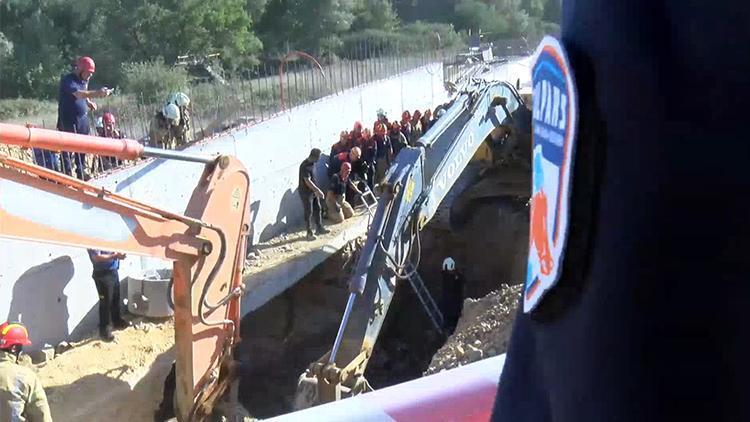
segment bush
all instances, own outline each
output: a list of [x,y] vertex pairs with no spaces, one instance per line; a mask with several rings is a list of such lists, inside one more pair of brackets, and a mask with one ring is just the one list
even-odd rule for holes
[[0,120],[8,120],[38,115],[44,113],[54,113],[57,107],[56,103],[48,101],[37,100],[31,99],[19,98],[17,99],[4,99],[0,100]]
[[382,54],[405,53],[410,53],[427,49],[433,50],[459,47],[464,44],[463,40],[450,24],[426,23],[419,21],[406,25],[397,31],[387,31],[375,29],[368,29],[343,36],[343,43],[340,54],[344,57],[356,57],[361,58],[366,54],[373,58]]
[[163,60],[160,58],[149,62],[129,63],[123,65],[123,88],[128,92],[136,95],[139,100],[143,99],[143,102],[150,103],[154,103],[162,101],[169,92],[187,90],[189,80],[187,72],[185,68],[181,68],[171,67],[164,64]]

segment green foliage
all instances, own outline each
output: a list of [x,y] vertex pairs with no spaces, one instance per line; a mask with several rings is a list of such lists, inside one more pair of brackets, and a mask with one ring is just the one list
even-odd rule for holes
[[19,98],[17,99],[4,99],[0,100],[0,120],[9,120],[34,115],[51,113],[56,112],[57,104],[53,102],[47,101],[28,99]]
[[188,86],[188,76],[185,68],[178,68],[165,65],[162,59],[158,58],[148,62],[127,63],[123,65],[123,87],[127,92],[142,96],[143,101],[151,103],[162,101],[169,92],[186,90]]
[[352,28],[356,31],[372,29],[387,31],[394,31],[397,27],[399,23],[396,13],[390,0],[361,0],[355,9],[355,21]]
[[161,57],[170,66],[181,55],[201,55],[219,53],[221,65],[228,76],[241,74],[262,57],[270,59],[292,50],[303,50],[318,56],[345,56],[366,42],[369,55],[388,49],[407,50],[419,45],[431,48],[451,47],[463,42],[454,29],[466,31],[481,31],[495,38],[533,36],[555,28],[547,22],[559,22],[561,15],[561,0],[106,0],[0,0],[2,27],[0,34],[0,98],[14,97],[55,98],[60,76],[69,71],[71,63],[81,54],[93,57],[98,67],[91,83],[92,88],[123,85],[125,77],[122,63],[149,62]]

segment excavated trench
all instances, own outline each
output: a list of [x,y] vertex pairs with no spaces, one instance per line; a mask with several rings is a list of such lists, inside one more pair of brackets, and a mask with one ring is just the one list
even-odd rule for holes
[[[236,354],[245,364],[240,383],[240,400],[255,418],[264,418],[290,412],[298,377],[312,361],[317,360],[329,350],[335,337],[347,297],[346,280],[359,249],[352,243],[347,248],[325,261],[293,287],[242,320],[243,341]],[[500,198],[486,198],[473,204],[471,215],[458,231],[450,231],[428,225],[422,233],[423,250],[419,271],[435,299],[440,303],[441,263],[446,256],[452,256],[466,279],[465,297],[477,298],[499,288],[501,283],[510,283],[523,281],[528,241],[528,213],[523,201]],[[433,356],[446,340],[433,329],[426,314],[407,282],[398,286],[365,376],[374,388],[380,388],[421,377]]]

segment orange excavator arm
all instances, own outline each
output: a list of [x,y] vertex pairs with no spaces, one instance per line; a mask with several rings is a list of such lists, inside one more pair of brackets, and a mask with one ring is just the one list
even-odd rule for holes
[[151,156],[204,163],[206,168],[197,183],[183,215],[166,211],[114,194],[103,189],[47,169],[0,155],[0,237],[19,239],[122,252],[171,260],[173,264],[176,365],[176,400],[178,421],[200,421],[207,418],[219,398],[225,394],[232,380],[232,347],[239,339],[240,301],[243,286],[241,280],[247,232],[250,181],[248,172],[237,159],[229,156],[207,157],[146,147],[130,139],[108,139],[0,123],[0,143],[51,150],[90,153],[126,159]]

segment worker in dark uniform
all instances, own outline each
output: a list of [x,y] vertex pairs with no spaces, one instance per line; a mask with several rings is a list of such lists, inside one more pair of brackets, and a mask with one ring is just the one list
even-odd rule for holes
[[392,123],[388,133],[389,138],[393,152],[394,159],[402,149],[408,146],[408,141],[406,137],[401,130],[401,126],[399,122],[395,121]]
[[406,138],[408,144],[413,146],[412,139],[411,113],[407,110],[402,112],[402,117],[400,123],[400,129]]
[[563,1],[562,45],[566,48],[578,95],[578,129],[571,185],[569,233],[559,279],[530,313],[517,313],[492,417],[496,421],[612,421],[750,421],[750,363],[748,255],[750,240],[747,205],[750,194],[750,177],[747,168],[750,146],[747,140],[750,58],[745,49],[750,42],[750,2],[655,1],[615,2],[586,0]]
[[92,277],[95,283],[99,298],[99,332],[101,339],[107,342],[113,341],[114,337],[112,333],[113,328],[120,329],[129,326],[128,322],[122,318],[121,312],[119,268],[119,264],[120,260],[125,259],[126,255],[118,252],[112,252],[90,249],[89,248],[88,253],[93,266],[93,270]]
[[[321,156],[321,150],[317,148],[313,148],[306,159],[300,164],[299,171],[299,176],[298,191],[303,204],[304,214],[307,230],[307,240],[313,240],[317,237],[315,236],[330,233],[323,225],[322,218],[322,210],[320,201],[324,199],[324,193],[317,185],[315,180],[314,167]],[[312,229],[314,219],[316,230],[315,234]]]
[[372,137],[376,144],[375,170],[374,175],[374,184],[378,184],[382,183],[386,173],[390,166],[393,159],[393,151],[390,139],[387,132],[388,125],[380,122],[377,122],[375,126],[375,133]]
[[353,128],[349,135],[349,141],[350,145],[354,146],[358,145],[361,141],[362,136],[363,132],[363,126],[361,122],[357,121],[354,124]]
[[373,138],[369,129],[364,129],[361,139],[357,145],[361,151],[361,159],[354,163],[353,163],[353,172],[360,178],[365,181],[371,190],[374,189],[375,177],[375,168],[378,151],[377,150],[377,143]]
[[340,223],[354,215],[354,211],[352,207],[346,199],[346,193],[348,188],[357,189],[350,181],[349,176],[350,176],[352,167],[350,163],[344,162],[341,166],[341,170],[337,173],[333,175],[329,184],[329,188],[326,194],[326,204],[328,219],[334,223]]
[[446,335],[452,334],[460,317],[463,305],[465,279],[461,273],[456,269],[456,264],[454,259],[450,257],[446,257],[443,262],[441,274],[442,278],[442,302],[441,311],[443,315],[443,330]]
[[340,136],[338,141],[332,145],[331,150],[329,157],[329,164],[331,158],[334,157],[343,152],[347,152],[348,153],[352,146],[349,140],[349,133],[345,130],[340,132]]
[[339,172],[343,163],[346,162],[350,163],[352,167],[360,160],[361,156],[361,149],[355,145],[351,150],[347,152],[343,152],[331,157],[330,162],[328,169],[328,176],[331,177],[335,174]]
[[18,358],[24,347],[31,345],[26,327],[18,323],[6,322],[0,325],[0,421],[17,422],[52,422],[52,419],[46,395],[42,385],[33,369],[22,366],[17,363]]

